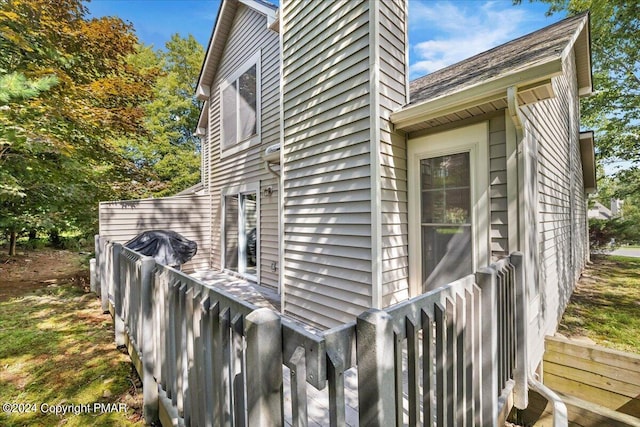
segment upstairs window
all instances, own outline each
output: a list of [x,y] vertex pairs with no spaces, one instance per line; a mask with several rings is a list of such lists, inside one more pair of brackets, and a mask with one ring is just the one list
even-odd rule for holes
[[258,141],[259,133],[259,122],[260,116],[259,107],[260,103],[259,94],[259,52],[254,57],[229,78],[222,83],[220,87],[221,111],[221,147],[223,156],[241,151]]

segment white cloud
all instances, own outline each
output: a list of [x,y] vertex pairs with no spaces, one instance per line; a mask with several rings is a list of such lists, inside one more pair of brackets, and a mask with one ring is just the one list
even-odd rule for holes
[[414,78],[440,69],[506,42],[518,36],[521,29],[519,25],[525,21],[526,13],[524,9],[513,7],[510,1],[414,1],[409,2],[410,34],[410,53],[411,57],[410,77]]

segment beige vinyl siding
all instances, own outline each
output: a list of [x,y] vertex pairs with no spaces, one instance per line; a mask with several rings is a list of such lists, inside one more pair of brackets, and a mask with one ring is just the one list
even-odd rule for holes
[[579,152],[579,132],[576,77],[573,54],[563,64],[564,74],[553,79],[554,98],[524,107],[526,138],[534,138],[537,144],[538,198],[538,257],[537,276],[540,289],[541,307],[538,323],[541,327],[533,349],[534,357],[542,355],[543,336],[554,332],[574,287],[575,281],[584,267],[588,242],[585,213],[586,209]]
[[[258,195],[260,198],[260,219],[261,223],[260,232],[261,237],[260,242],[260,279],[262,284],[274,288],[278,288],[279,251],[278,246],[278,223],[279,219],[278,212],[278,181],[274,176],[273,178],[261,180],[261,191],[262,195]],[[269,193],[269,188],[271,193],[270,195],[265,195],[265,190]]]
[[405,5],[403,0],[379,2],[379,48],[380,80],[379,88],[380,122],[380,167],[382,247],[382,306],[385,307],[409,298],[408,233],[407,173],[407,142],[405,134],[394,131],[389,119],[391,112],[406,104],[408,98],[406,80],[406,41],[405,37],[406,25]]
[[504,113],[490,119],[489,126],[490,196],[490,244],[492,261],[509,254],[509,248],[508,241],[509,235],[508,212],[507,187],[507,168],[506,145],[505,116]]
[[209,267],[209,258],[211,247],[209,236],[210,230],[209,195],[188,195],[157,199],[149,199],[107,202],[101,202],[99,207],[100,235],[118,243],[124,243],[141,233],[145,231],[161,229],[175,231],[189,239],[197,242],[198,248],[196,256],[182,267],[184,271],[191,271],[198,269],[205,269]]
[[[212,240],[211,263],[214,268],[221,268],[222,262],[221,245],[222,203],[220,193],[227,188],[260,182],[260,222],[259,249],[260,279],[262,284],[274,287],[278,287],[278,216],[277,211],[278,187],[276,178],[265,169],[262,154],[267,147],[279,142],[279,43],[278,34],[268,29],[265,16],[241,4],[237,10],[211,86],[208,135],[210,146],[210,177]],[[221,158],[220,145],[220,84],[245,64],[259,50],[260,52],[260,142],[244,151]],[[271,186],[271,195],[266,195],[264,190]],[[276,271],[271,270],[274,262]]]
[[[577,79],[569,79],[570,92],[573,96],[569,103],[569,131],[571,143],[570,152],[573,183],[572,229],[573,237],[571,245],[573,249],[573,275],[574,283],[578,280],[589,258],[589,244],[587,210],[587,196],[585,191],[582,160],[580,150],[580,102],[578,96],[578,84]],[[576,75],[575,47],[566,64],[572,75]],[[569,300],[564,300],[562,307],[564,311]]]
[[283,150],[284,213],[285,311],[320,327],[330,327],[349,321],[372,305],[370,136],[369,51],[369,1],[337,2],[299,2],[285,1],[280,9],[284,65],[283,86],[284,143]]

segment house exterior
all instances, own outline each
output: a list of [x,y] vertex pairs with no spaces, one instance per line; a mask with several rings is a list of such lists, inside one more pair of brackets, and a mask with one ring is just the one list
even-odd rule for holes
[[528,332],[531,370],[541,361],[545,334],[553,333],[589,255],[586,196],[595,186],[592,134],[580,133],[579,97],[589,95],[592,89],[588,14],[572,17],[414,81],[408,81],[407,5],[404,0],[383,1],[305,2],[282,0],[279,8],[259,0],[222,0],[196,93],[204,103],[197,132],[202,140],[202,178],[208,211],[204,228],[209,268],[220,269],[280,292],[283,312],[324,330],[348,322],[369,308],[385,308],[458,279],[518,250],[524,253],[529,317]]
[[599,202],[595,201],[591,207],[588,211],[588,218],[599,219],[604,220],[611,219],[617,217],[622,217],[622,209],[623,201],[619,199],[610,199],[610,209]]
[[593,205],[588,211],[588,218],[601,219],[607,220],[613,217],[612,211],[608,208],[600,203],[596,201]]

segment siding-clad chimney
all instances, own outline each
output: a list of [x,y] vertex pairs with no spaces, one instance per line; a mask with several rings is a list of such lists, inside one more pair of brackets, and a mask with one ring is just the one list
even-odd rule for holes
[[280,7],[282,45],[283,187],[283,230],[285,310],[291,314],[308,319],[322,327],[330,327],[350,320],[369,307],[380,307],[406,295],[406,145],[404,136],[394,134],[388,119],[390,112],[407,101],[406,66],[406,5],[404,1],[316,1],[310,2],[283,0]]

